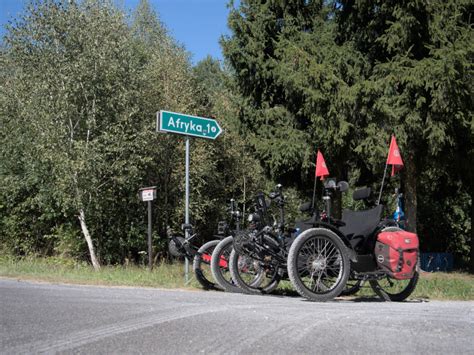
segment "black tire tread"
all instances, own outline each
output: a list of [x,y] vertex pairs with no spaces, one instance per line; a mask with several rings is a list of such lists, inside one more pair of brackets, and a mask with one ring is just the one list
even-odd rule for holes
[[[333,232],[324,228],[313,228],[308,230],[307,230],[297,237],[291,246],[288,257],[288,274],[293,286],[298,293],[309,300],[319,302],[324,302],[332,299],[335,297],[339,296],[344,289],[350,274],[350,261],[346,247],[340,238]],[[343,274],[342,279],[339,284],[331,292],[324,294],[317,294],[312,292],[305,287],[300,280],[299,274],[296,266],[298,253],[304,243],[313,236],[318,234],[331,238],[340,251],[343,261]]]
[[396,294],[391,294],[385,291],[380,285],[377,280],[370,280],[369,282],[371,287],[376,294],[383,300],[389,302],[393,301],[394,302],[401,302],[405,300],[412,294],[416,287],[419,277],[419,272],[415,271],[414,275],[405,288],[400,292]]
[[237,286],[233,284],[223,277],[221,269],[219,265],[220,258],[223,251],[228,248],[230,243],[232,245],[233,241],[233,237],[229,236],[220,241],[215,248],[212,254],[211,265],[211,271],[215,281],[222,289],[228,292],[235,292],[239,293],[243,290]]
[[250,294],[258,295],[267,294],[273,292],[278,286],[280,278],[276,278],[269,284],[264,287],[259,287],[257,286],[253,287],[245,283],[240,276],[238,269],[238,260],[239,254],[234,248],[229,258],[229,267],[232,277],[234,281],[243,293]]
[[204,275],[201,268],[201,263],[202,259],[201,258],[202,254],[210,249],[213,250],[219,242],[219,240],[212,240],[202,245],[199,249],[194,257],[193,262],[193,270],[196,278],[203,288],[208,290],[216,289],[220,287],[212,280],[207,279]]

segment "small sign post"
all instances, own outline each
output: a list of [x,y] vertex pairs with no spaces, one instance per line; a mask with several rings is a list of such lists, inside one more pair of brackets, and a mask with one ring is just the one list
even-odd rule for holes
[[[179,113],[161,110],[162,111],[157,112],[157,131],[178,134],[186,136],[185,175],[185,224],[189,224],[189,192],[190,190],[189,183],[190,147],[189,136],[215,140],[223,131],[222,129],[216,120],[209,118],[200,117]],[[188,282],[189,262],[187,258],[185,258],[185,281]],[[185,229],[185,238],[189,239],[189,230]]]
[[147,187],[139,189],[139,196],[142,202],[147,202],[148,208],[148,265],[150,272],[153,267],[152,244],[152,201],[156,199],[156,185],[151,187]]

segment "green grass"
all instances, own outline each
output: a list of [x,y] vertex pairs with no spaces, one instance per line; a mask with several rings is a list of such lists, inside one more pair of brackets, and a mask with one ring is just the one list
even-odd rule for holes
[[85,263],[79,263],[68,259],[52,258],[22,258],[0,257],[0,277],[6,277],[27,280],[32,280],[59,283],[68,283],[93,285],[126,286],[154,287],[165,288],[181,288],[196,289],[200,286],[194,278],[190,268],[190,281],[187,285],[184,280],[184,264],[178,263],[169,264],[162,263],[154,267],[150,273],[146,267],[132,266],[104,266],[96,273],[91,266]]
[[[444,273],[440,272],[434,273],[430,273],[422,272],[415,290],[409,298],[410,299],[435,300],[474,300],[474,275],[470,275],[465,273]],[[368,298],[377,297],[367,281],[359,292],[354,296],[347,296],[347,298]],[[284,295],[290,295],[295,294],[290,282],[285,281],[280,284],[278,292]]]
[[443,273],[439,272],[435,273],[422,273],[414,293],[414,297],[430,299],[449,300],[474,300],[474,275],[471,275],[463,273]]
[[[96,273],[89,264],[77,262],[68,259],[54,258],[16,258],[4,256],[0,256],[0,277],[4,277],[58,283],[66,283],[95,285],[128,286],[171,288],[202,289],[194,277],[190,268],[190,281],[187,285],[184,280],[184,265],[180,263],[169,264],[163,263],[154,267],[153,271],[149,272],[145,267],[133,266],[106,266]],[[415,299],[442,300],[474,300],[474,275],[462,273],[423,273],[421,275],[415,291],[410,298]],[[278,294],[291,296],[296,294],[289,281],[282,281],[278,290]],[[367,283],[355,297],[376,297]]]

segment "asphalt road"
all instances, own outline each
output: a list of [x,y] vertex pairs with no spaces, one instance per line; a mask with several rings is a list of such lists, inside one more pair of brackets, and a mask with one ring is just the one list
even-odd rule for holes
[[275,354],[320,353],[407,354],[474,354],[474,302],[421,302],[387,303],[365,300],[338,300],[326,303],[312,303],[296,297],[254,296],[209,292],[139,288],[100,287],[44,284],[0,279],[0,353],[10,354],[33,353],[93,353],[107,354],[111,353],[216,354],[230,353]]

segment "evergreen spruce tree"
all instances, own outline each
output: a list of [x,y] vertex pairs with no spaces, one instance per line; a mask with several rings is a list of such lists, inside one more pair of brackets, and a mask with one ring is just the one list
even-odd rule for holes
[[349,139],[354,133],[353,111],[355,106],[353,87],[357,82],[364,65],[363,60],[349,45],[338,47],[335,43],[334,6],[320,1],[295,1],[291,2],[277,1],[242,1],[239,8],[232,11],[229,17],[229,25],[233,33],[222,41],[224,53],[235,73],[238,88],[243,98],[240,118],[242,130],[249,139],[257,155],[271,177],[300,187],[312,185],[312,168],[317,147],[326,152],[330,163],[334,163],[334,173],[339,174],[345,170],[344,162],[350,156]]
[[[369,73],[361,87],[369,124],[366,130],[367,138],[360,143],[367,155],[377,156],[372,143],[381,147],[382,142],[373,141],[378,132],[385,132],[377,137],[388,141],[389,134],[396,133],[405,163],[402,179],[406,200],[406,207],[409,227],[415,231],[419,229],[423,242],[436,244],[436,239],[446,239],[445,236],[428,236],[436,233],[436,229],[422,222],[422,228],[417,228],[419,199],[428,199],[438,204],[443,203],[438,199],[445,194],[434,196],[419,196],[420,185],[455,184],[458,198],[472,190],[472,169],[463,169],[455,162],[472,160],[472,81],[473,35],[471,19],[472,6],[463,1],[342,1],[339,16],[339,39],[343,42],[352,42],[359,51],[365,55],[371,66]],[[472,201],[461,199],[467,202],[463,207],[472,209]],[[423,211],[432,209],[427,202],[423,203]],[[469,234],[470,226],[466,225],[464,236]],[[448,177],[437,180],[435,175]],[[440,247],[446,247],[449,243],[445,241]],[[446,214],[451,209],[446,205]],[[422,189],[426,194],[427,190],[423,185]]]
[[[439,213],[450,213],[448,202],[436,200],[437,193],[454,203],[455,211],[472,210],[472,169],[462,168],[460,162],[472,161],[472,25],[471,21],[472,7],[467,1],[384,1],[352,0],[337,2],[289,1],[240,1],[240,6],[232,11],[228,21],[233,35],[222,40],[224,53],[235,72],[239,91],[243,97],[240,118],[242,132],[247,136],[270,176],[277,178],[293,177],[302,167],[306,169],[316,146],[324,150],[336,176],[344,178],[348,172],[359,177],[359,182],[372,183],[381,178],[391,133],[396,135],[405,163],[401,178],[405,194],[409,229],[420,232],[424,249],[451,250],[467,256],[468,237],[471,232],[470,213],[457,212],[443,222],[435,219],[433,203],[439,204]],[[449,195],[442,186],[458,185]],[[457,243],[450,242],[446,236],[450,234]],[[444,231],[437,237],[436,228]],[[433,218],[439,226],[430,225]],[[417,215],[423,216],[419,224]],[[444,176],[439,182],[436,176]]]

